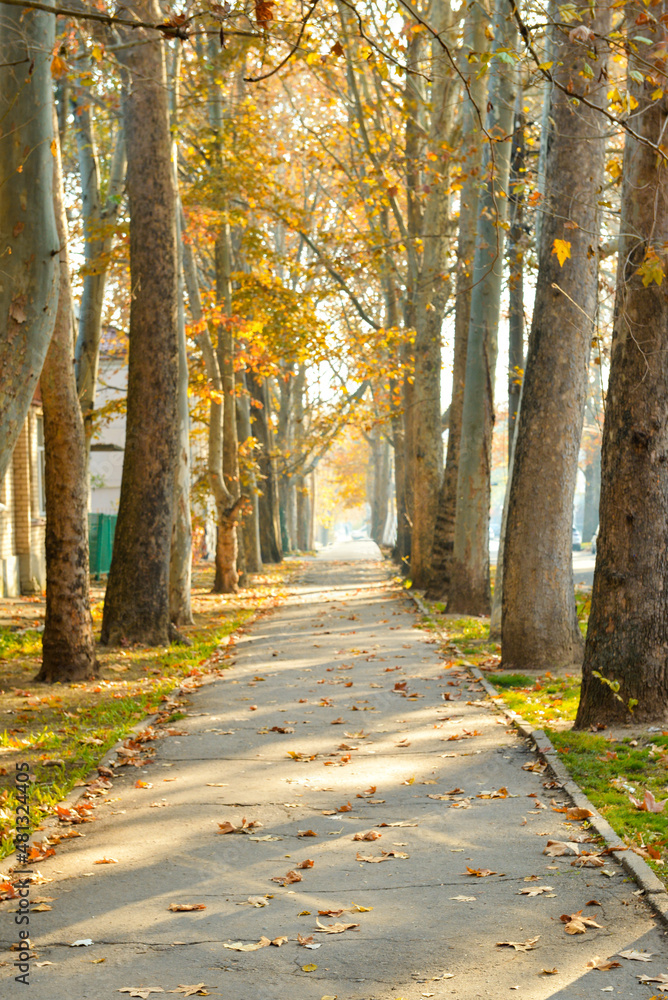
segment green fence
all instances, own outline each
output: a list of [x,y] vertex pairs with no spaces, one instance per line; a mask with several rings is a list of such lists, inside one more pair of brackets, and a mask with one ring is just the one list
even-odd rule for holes
[[117,516],[97,513],[90,513],[88,517],[89,527],[89,563],[91,575],[98,579],[104,574],[108,574],[110,568],[112,555]]

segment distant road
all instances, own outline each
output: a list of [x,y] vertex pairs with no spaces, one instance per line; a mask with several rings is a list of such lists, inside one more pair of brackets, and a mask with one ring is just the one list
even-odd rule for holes
[[[595,557],[589,550],[573,552],[573,571],[575,584],[582,584],[588,586],[592,586],[595,564]],[[490,560],[492,565],[496,565],[499,544],[498,539],[490,541]]]
[[318,560],[331,561],[370,560],[382,560],[382,553],[374,541],[369,538],[363,539],[351,539],[339,541],[318,551],[317,556]]

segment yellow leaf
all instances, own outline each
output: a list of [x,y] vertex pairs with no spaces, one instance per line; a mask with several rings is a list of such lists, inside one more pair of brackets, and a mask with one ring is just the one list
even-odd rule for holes
[[565,240],[555,239],[553,243],[553,248],[552,253],[557,255],[560,267],[563,267],[566,260],[571,257],[571,243]]
[[313,971],[317,970],[318,966],[315,964],[309,964],[301,967],[303,972],[313,972]]
[[57,153],[57,145],[56,140],[57,139],[53,138],[50,144],[50,150],[55,159]]
[[68,68],[66,63],[59,55],[55,55],[52,60],[51,67],[52,76],[55,78],[59,78],[63,76],[67,73]]

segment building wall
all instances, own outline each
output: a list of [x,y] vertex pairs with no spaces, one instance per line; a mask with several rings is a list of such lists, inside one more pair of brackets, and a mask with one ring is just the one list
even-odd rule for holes
[[39,424],[42,418],[41,407],[32,405],[15,447],[10,467],[0,488],[0,501],[5,509],[0,509],[0,595],[8,596],[41,592],[46,587],[46,571],[44,546],[45,530],[45,519],[43,501],[43,478],[40,471]]

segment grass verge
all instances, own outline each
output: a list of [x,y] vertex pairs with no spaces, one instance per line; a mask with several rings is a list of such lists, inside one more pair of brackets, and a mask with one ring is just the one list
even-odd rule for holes
[[[658,800],[668,798],[668,732],[657,727],[617,730],[600,729],[590,732],[576,732],[572,730],[580,696],[580,678],[571,672],[555,676],[548,672],[533,676],[500,671],[500,645],[489,640],[489,620],[484,618],[455,618],[445,615],[444,606],[434,602],[425,602],[430,613],[423,618],[423,627],[441,632],[448,638],[445,653],[454,663],[478,666],[500,693],[506,706],[546,732],[573,778],[621,838],[648,862],[659,877],[668,884],[668,829],[666,821],[668,806],[656,813],[634,806],[631,796],[642,802],[646,789]],[[584,592],[576,592],[579,625],[585,635],[591,598]]]
[[[192,599],[195,625],[183,629],[193,645],[158,648],[135,647],[106,649],[98,646],[100,676],[92,682],[47,685],[34,683],[41,655],[40,617],[44,605],[31,599],[28,627],[24,629],[26,605],[24,601],[0,602],[4,624],[0,625],[1,688],[0,693],[0,859],[13,852],[17,801],[14,780],[17,762],[27,762],[31,773],[30,796],[31,830],[35,830],[72,788],[81,783],[111,747],[145,717],[155,713],[187,676],[194,677],[206,670],[225,668],[230,662],[233,638],[226,647],[220,645],[258,612],[278,604],[299,564],[289,560],[254,577],[253,586],[229,597],[211,593],[213,569],[205,564],[195,568]],[[96,588],[93,616],[98,632],[102,614],[103,590]]]

